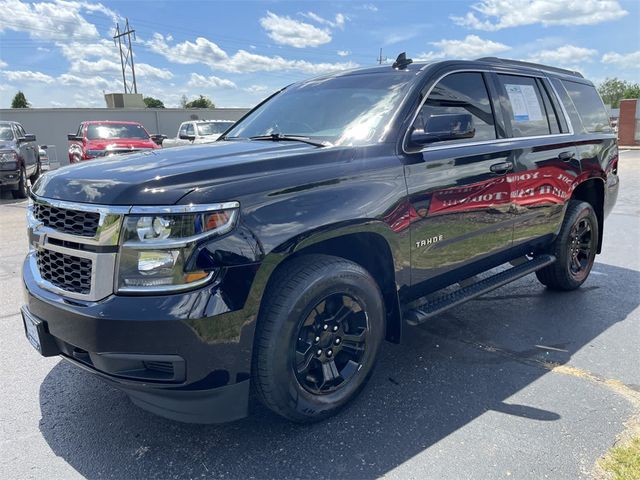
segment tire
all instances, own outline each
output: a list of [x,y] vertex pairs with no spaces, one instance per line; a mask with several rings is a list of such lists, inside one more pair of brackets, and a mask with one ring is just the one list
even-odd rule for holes
[[24,166],[20,168],[20,178],[16,189],[11,191],[14,199],[22,199],[27,198],[28,194],[27,180],[26,173]]
[[588,277],[594,262],[599,238],[598,220],[592,206],[588,203],[575,200],[570,200],[560,232],[548,251],[557,258],[556,262],[536,272],[537,279],[549,289],[567,291],[579,288]]
[[267,290],[257,325],[253,356],[252,384],[258,398],[275,413],[295,422],[308,423],[324,419],[336,413],[360,392],[371,374],[385,330],[385,315],[383,299],[376,281],[361,266],[341,258],[325,255],[306,255],[293,260],[276,272]]

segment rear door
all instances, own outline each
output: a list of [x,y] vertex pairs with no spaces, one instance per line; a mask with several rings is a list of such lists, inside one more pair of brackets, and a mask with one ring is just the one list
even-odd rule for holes
[[435,289],[447,282],[448,275],[460,277],[460,271],[483,260],[492,261],[512,245],[511,185],[506,180],[511,167],[509,163],[510,148],[505,138],[504,128],[495,116],[496,106],[489,95],[488,74],[476,71],[456,72],[445,75],[431,88],[427,87],[427,98],[416,114],[410,131],[433,135],[429,130],[433,118],[443,118],[447,115],[472,116],[474,131],[472,137],[436,142],[414,147],[405,137],[405,171],[411,212],[411,260],[412,284],[417,293]]
[[20,154],[24,162],[27,175],[30,176],[34,174],[36,169],[36,157],[37,153],[35,149],[35,142],[25,141],[26,133],[21,124],[15,123],[16,137],[18,137]]
[[572,185],[581,172],[570,126],[550,83],[546,78],[517,74],[493,74],[498,92],[508,135],[513,137],[511,158],[514,165],[514,171],[508,179],[513,186],[512,199],[518,219],[514,229],[514,247],[531,245],[537,243],[543,244],[551,240],[558,232],[562,222],[565,205],[572,193]]

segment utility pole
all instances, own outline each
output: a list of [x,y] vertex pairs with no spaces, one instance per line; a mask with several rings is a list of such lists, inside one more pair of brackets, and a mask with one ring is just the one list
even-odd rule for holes
[[379,64],[383,64],[382,63],[387,61],[387,57],[385,56],[384,58],[382,55],[382,48],[380,48],[380,50],[379,57],[375,60],[377,60]]
[[[133,55],[133,49],[131,40],[131,36],[133,33],[133,39],[136,40],[135,31],[130,28],[128,21],[126,18],[126,23],[123,31],[121,33],[118,22],[116,25],[115,35],[113,36],[114,42],[119,48],[124,89],[124,93],[137,93],[137,88]],[[132,85],[128,85],[127,80],[127,69],[131,69]]]

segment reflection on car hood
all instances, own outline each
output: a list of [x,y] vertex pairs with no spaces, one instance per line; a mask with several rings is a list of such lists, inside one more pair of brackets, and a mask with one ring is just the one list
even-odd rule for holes
[[[52,172],[41,178],[33,188],[34,194],[52,199],[111,205],[165,205],[177,203],[183,196],[196,188],[234,179],[268,175],[270,171],[316,164],[320,161],[317,156],[336,158],[336,151],[331,155],[321,155],[324,150],[303,143],[251,141],[224,141],[211,144],[189,146],[155,150],[124,156],[117,156],[71,165]],[[231,200],[215,198],[211,202]]]

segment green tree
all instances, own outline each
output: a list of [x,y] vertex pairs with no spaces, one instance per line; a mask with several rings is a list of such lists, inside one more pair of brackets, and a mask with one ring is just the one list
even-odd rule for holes
[[624,99],[635,99],[640,98],[640,84],[636,83],[632,84],[629,84],[625,90],[623,96]]
[[198,98],[189,102],[185,102],[184,107],[189,109],[198,108],[215,108],[215,104],[208,98],[202,95]]
[[20,108],[30,108],[30,104],[27,100],[23,92],[22,91],[18,91],[14,97],[11,104],[11,108],[17,109]]
[[598,91],[605,104],[609,105],[613,108],[618,108],[620,104],[620,100],[630,98],[636,98],[640,97],[640,85],[636,83],[632,83],[616,78],[608,78],[598,86]]
[[147,108],[165,108],[165,107],[164,103],[160,100],[153,97],[144,97],[143,100]]

